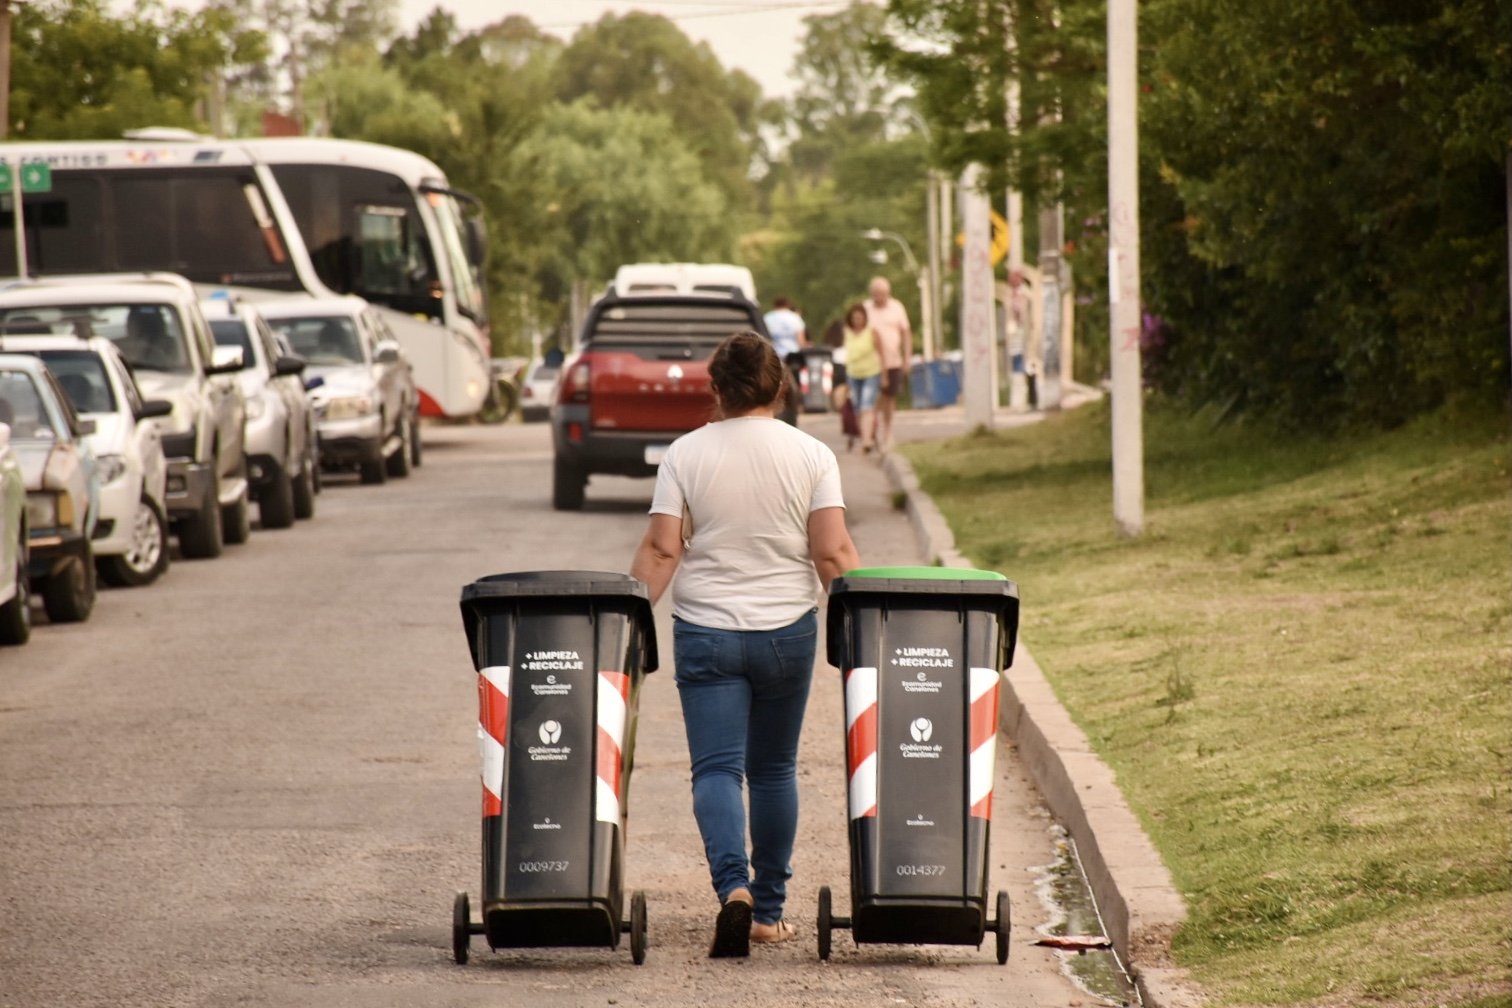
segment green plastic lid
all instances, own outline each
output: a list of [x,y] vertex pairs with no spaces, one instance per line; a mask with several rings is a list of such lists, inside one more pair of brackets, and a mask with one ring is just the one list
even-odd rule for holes
[[899,566],[862,568],[849,571],[842,576],[847,579],[858,578],[881,578],[907,580],[993,581],[1004,581],[1009,580],[1002,574],[994,571],[934,566]]

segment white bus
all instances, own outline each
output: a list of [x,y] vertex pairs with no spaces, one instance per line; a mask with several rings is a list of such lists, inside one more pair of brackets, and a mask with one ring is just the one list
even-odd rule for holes
[[[355,294],[378,306],[413,362],[424,415],[468,418],[478,412],[490,390],[487,300],[482,274],[485,238],[475,199],[450,188],[438,166],[412,152],[356,141],[303,138],[214,140],[173,131],[145,131],[127,140],[0,144],[0,157],[10,164],[46,163],[51,169],[51,191],[22,195],[28,275],[39,276],[163,270],[181,274],[199,285],[236,288],[248,293]],[[13,195],[0,193],[0,276],[17,276]]]

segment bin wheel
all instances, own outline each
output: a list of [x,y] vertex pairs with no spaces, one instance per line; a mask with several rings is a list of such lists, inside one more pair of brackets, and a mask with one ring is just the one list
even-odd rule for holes
[[630,948],[633,964],[640,965],[644,962],[647,946],[647,903],[643,891],[636,891],[632,894],[630,909]]
[[455,962],[460,965],[465,965],[468,961],[471,930],[470,898],[466,892],[460,892],[455,896],[452,932],[452,949]]
[[998,891],[997,896],[997,904],[996,908],[997,918],[995,927],[996,935],[996,954],[998,965],[1006,964],[1009,957],[1009,938],[1011,921],[1009,895],[1005,891]]
[[831,891],[828,886],[822,886],[819,891],[816,928],[819,958],[823,961],[827,961],[830,957],[832,946],[832,902]]

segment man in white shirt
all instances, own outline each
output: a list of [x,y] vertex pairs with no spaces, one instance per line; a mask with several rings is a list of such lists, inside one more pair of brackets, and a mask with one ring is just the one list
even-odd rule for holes
[[779,297],[774,300],[774,309],[764,315],[766,327],[780,358],[786,361],[787,357],[808,345],[806,323],[787,298]]

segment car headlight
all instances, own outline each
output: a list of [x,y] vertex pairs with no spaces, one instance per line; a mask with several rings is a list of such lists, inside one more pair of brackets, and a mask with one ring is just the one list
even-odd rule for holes
[[367,396],[349,396],[332,398],[326,403],[324,415],[325,419],[332,420],[352,419],[370,415],[374,410],[373,400]]
[[97,457],[101,485],[113,483],[125,475],[127,468],[124,456],[117,454],[104,454]]
[[247,399],[245,403],[245,418],[250,421],[254,421],[260,419],[263,415],[266,409],[265,398],[260,394]]

